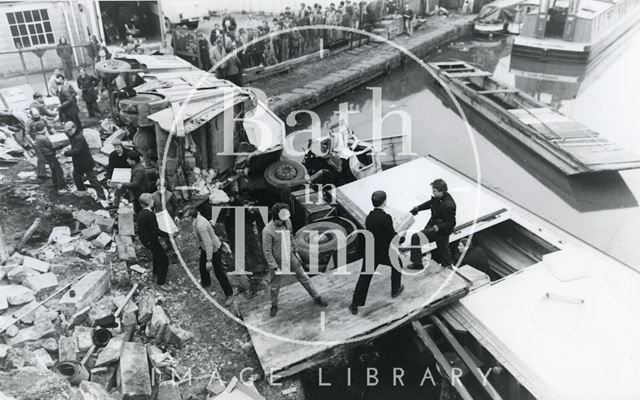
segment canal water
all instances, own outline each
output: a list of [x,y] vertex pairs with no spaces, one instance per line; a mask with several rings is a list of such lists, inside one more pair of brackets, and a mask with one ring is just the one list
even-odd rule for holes
[[[350,105],[349,125],[362,140],[372,136],[372,88],[379,87],[382,92],[382,115],[396,113],[383,120],[382,136],[398,135],[402,130],[400,112],[411,117],[412,150],[420,155],[431,155],[474,179],[480,174],[482,183],[522,206],[625,263],[640,268],[640,254],[636,247],[640,231],[640,169],[576,178],[566,178],[517,146],[503,144],[496,129],[481,121],[470,120],[477,154],[463,122],[456,112],[443,104],[443,94],[429,74],[418,65],[408,65],[337,98],[315,109],[323,124],[323,130],[338,122],[338,105],[345,102]],[[640,76],[637,72],[637,62],[640,58],[640,29],[612,51],[605,60],[587,70],[510,60],[511,38],[489,40],[467,37],[427,57],[425,61],[463,60],[472,62],[495,74],[496,79],[525,91],[628,150],[640,153],[640,114],[637,109],[640,99]],[[476,170],[476,155],[481,169]],[[301,117],[302,124],[296,128],[307,127]]]
[[[640,169],[576,179],[567,178],[512,144],[505,145],[494,128],[476,120],[469,120],[473,126],[470,137],[461,118],[443,103],[442,93],[428,73],[416,65],[408,65],[315,109],[321,119],[325,131],[339,120],[337,114],[339,103],[348,102],[350,111],[349,124],[362,139],[372,136],[372,88],[379,87],[382,91],[382,114],[396,112],[383,122],[383,136],[398,135],[402,130],[400,113],[411,116],[412,149],[420,155],[431,155],[471,177],[481,176],[482,183],[522,206],[623,262],[640,269],[640,254],[637,250],[637,239],[640,235]],[[496,79],[525,91],[628,150],[640,153],[640,114],[637,108],[640,103],[640,76],[637,72],[637,63],[640,59],[640,29],[611,51],[603,61],[586,69],[546,64],[540,65],[510,59],[511,38],[485,39],[467,37],[427,56],[426,61],[464,60],[472,62],[495,74]],[[425,368],[434,368],[428,351],[417,352],[411,330],[407,328],[388,334],[357,354],[352,354],[346,362],[325,372],[323,382],[331,382],[333,387],[320,387],[316,369],[307,373],[305,389],[310,400],[332,397],[373,400],[394,398],[400,400],[420,398],[437,400],[439,389],[418,385]],[[364,366],[379,368],[382,378],[377,386],[367,387],[362,375]],[[407,370],[410,378],[405,386],[394,386],[390,376],[393,366]],[[349,386],[346,382],[347,366],[353,366],[358,377]],[[309,122],[303,119],[296,129],[309,127]],[[480,169],[476,169],[476,156]]]

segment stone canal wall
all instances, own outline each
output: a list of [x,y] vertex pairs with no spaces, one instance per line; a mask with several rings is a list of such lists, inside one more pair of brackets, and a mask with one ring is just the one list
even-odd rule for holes
[[[372,41],[365,45],[330,56],[277,77],[272,77],[252,83],[252,86],[264,90],[269,98],[269,107],[283,119],[294,109],[312,109],[330,100],[397,68],[410,59],[406,54],[386,43]],[[412,37],[402,36],[392,40],[396,43],[421,58],[430,52],[455,40],[471,32],[473,15],[446,17],[432,17],[421,30],[415,31]]]

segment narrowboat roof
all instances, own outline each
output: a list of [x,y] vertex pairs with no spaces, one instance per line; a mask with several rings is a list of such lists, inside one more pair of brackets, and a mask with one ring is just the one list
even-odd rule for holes
[[[568,246],[561,250],[545,255],[541,262],[503,279],[481,287],[441,313],[454,328],[469,331],[523,385],[538,399],[569,399],[640,398],[640,387],[637,383],[640,376],[640,323],[637,316],[640,311],[640,273],[610,258],[584,247]],[[613,371],[603,380],[602,371],[606,369]]]
[[114,57],[117,59],[126,61],[132,63],[136,63],[140,67],[150,71],[173,70],[195,71],[199,70],[197,67],[185,60],[175,55],[152,55],[130,54],[118,54]]

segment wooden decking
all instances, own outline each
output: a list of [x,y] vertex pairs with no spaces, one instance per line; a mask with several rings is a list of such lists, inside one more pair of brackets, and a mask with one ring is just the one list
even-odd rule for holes
[[[243,318],[249,330],[253,345],[265,373],[275,379],[295,374],[329,358],[351,344],[377,336],[388,330],[409,322],[427,314],[439,307],[465,295],[471,287],[488,282],[486,275],[467,266],[455,272],[450,269],[445,270],[437,264],[432,262],[426,272],[415,276],[403,276],[404,292],[396,299],[391,298],[390,268],[381,266],[372,280],[366,304],[357,315],[352,315],[349,309],[358,274],[341,274],[329,273],[311,278],[312,284],[329,304],[328,308],[321,308],[314,303],[301,285],[296,282],[281,289],[279,299],[279,313],[273,318],[269,317],[270,304],[269,297],[244,303],[240,306]],[[348,265],[348,271],[359,271],[360,262]]]

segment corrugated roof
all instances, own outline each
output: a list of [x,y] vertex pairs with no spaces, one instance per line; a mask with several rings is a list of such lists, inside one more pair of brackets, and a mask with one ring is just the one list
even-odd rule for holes
[[187,133],[200,127],[220,113],[232,104],[238,104],[250,98],[251,92],[227,81],[216,78],[213,74],[200,70],[193,71],[176,71],[142,74],[145,83],[134,88],[137,93],[159,93],[170,102],[171,108],[162,110],[149,116],[151,120],[158,122],[161,129],[170,131],[176,117],[180,117],[180,124],[177,128],[180,135]]

